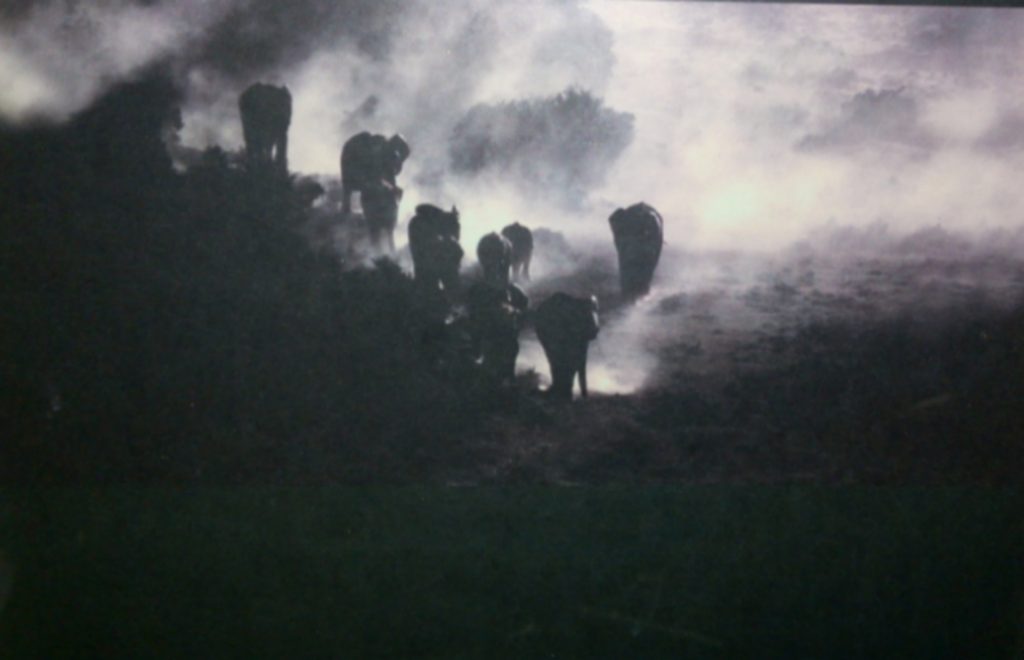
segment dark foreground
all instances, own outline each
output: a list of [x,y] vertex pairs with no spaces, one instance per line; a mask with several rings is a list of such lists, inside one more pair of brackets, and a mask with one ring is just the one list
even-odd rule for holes
[[102,490],[8,491],[1,510],[2,592],[14,581],[0,624],[0,657],[612,657],[963,658],[1018,657],[1024,650],[1024,530],[1021,493],[1007,490],[717,486],[713,487],[560,488],[172,489],[115,488]]
[[1024,430],[1024,232],[1011,233],[978,250],[938,231],[863,251],[872,256],[838,263],[833,252],[851,252],[851,236],[763,263],[729,255],[666,254],[652,295],[633,309],[618,302],[606,226],[598,222],[604,252],[538,244],[540,274],[528,292],[535,304],[557,289],[601,298],[604,330],[593,348],[595,397],[560,407],[541,397],[525,330],[518,389],[496,388],[439,328],[411,278],[391,261],[362,268],[345,254],[317,253],[301,231],[316,214],[300,180],[238,169],[216,148],[185,172],[173,171],[158,130],[171,103],[170,89],[143,83],[123,88],[63,127],[0,132],[5,177],[0,185],[0,308],[5,310],[0,360],[0,658],[105,657],[1008,657],[1021,654],[1024,582],[1020,491]]

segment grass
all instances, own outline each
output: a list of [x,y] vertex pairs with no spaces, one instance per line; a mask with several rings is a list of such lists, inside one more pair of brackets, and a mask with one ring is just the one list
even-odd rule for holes
[[125,487],[98,489],[8,491],[0,512],[0,549],[14,566],[13,594],[0,619],[0,657],[929,657],[1008,657],[1021,653],[1024,616],[1024,530],[1021,492],[1001,490],[717,486],[711,487],[490,488],[376,487],[172,489]]

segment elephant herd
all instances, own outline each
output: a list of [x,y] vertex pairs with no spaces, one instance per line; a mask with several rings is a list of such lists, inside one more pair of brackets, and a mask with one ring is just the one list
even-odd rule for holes
[[[460,243],[460,221],[457,207],[447,211],[431,204],[420,204],[408,224],[408,237],[416,286],[442,309],[464,308],[466,324],[476,362],[500,383],[514,380],[519,334],[529,310],[527,294],[513,281],[528,282],[533,251],[532,230],[516,222],[480,238],[476,252],[483,276],[463,292],[460,280],[460,268],[464,253]],[[412,149],[401,135],[385,136],[362,132],[346,141],[341,151],[342,214],[351,214],[351,194],[359,192],[372,247],[379,252],[394,253],[394,232],[403,191],[396,179]],[[559,291],[542,302],[533,312],[534,328],[550,366],[552,384],[547,393],[554,399],[571,400],[574,382],[578,378],[581,395],[587,397],[587,348],[599,333],[598,305],[596,297],[577,297]],[[618,259],[621,294],[633,300],[648,293],[663,245],[663,219],[657,211],[645,203],[617,209],[609,218]],[[291,114],[291,97],[287,88],[257,83],[246,89],[238,99],[249,167],[270,167],[287,174],[287,135]]]

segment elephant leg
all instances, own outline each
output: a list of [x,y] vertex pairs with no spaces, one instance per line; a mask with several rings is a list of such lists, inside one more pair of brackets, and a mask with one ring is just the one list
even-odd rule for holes
[[515,366],[519,350],[518,337],[512,336],[508,338],[507,343],[502,353],[503,357],[502,370],[502,378],[514,382],[515,378]]
[[581,395],[584,399],[588,397],[587,374],[587,348],[585,344],[578,363],[578,375]]
[[395,251],[394,236],[394,229],[386,230],[386,235],[389,253],[393,255]]
[[254,130],[250,138],[247,142],[246,147],[246,154],[248,163],[250,166],[258,162],[261,157],[262,145],[257,133]]
[[560,360],[556,363],[552,363],[552,384],[549,390],[552,397],[559,400],[571,401],[572,397],[573,371],[571,366]]
[[351,182],[343,181],[342,188],[343,188],[342,195],[342,213],[348,216],[351,212],[351,197],[355,189]]

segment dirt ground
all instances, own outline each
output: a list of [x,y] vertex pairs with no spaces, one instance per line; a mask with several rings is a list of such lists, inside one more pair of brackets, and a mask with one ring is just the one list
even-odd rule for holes
[[[550,270],[525,287],[534,305],[556,290],[599,296],[603,330],[589,351],[590,397],[567,406],[552,405],[537,394],[525,398],[514,411],[494,417],[486,430],[467,440],[468,465],[447,470],[450,483],[524,481],[551,483],[661,482],[986,483],[1018,482],[1024,453],[1015,440],[1024,412],[1019,406],[1022,326],[1017,310],[1024,290],[1024,262],[1010,256],[985,253],[936,254],[927,250],[837,256],[806,247],[775,255],[665,252],[650,295],[631,305],[618,298],[614,258],[607,253],[581,260],[576,269]],[[549,371],[535,336],[529,327],[522,335],[518,369],[547,386]]]

